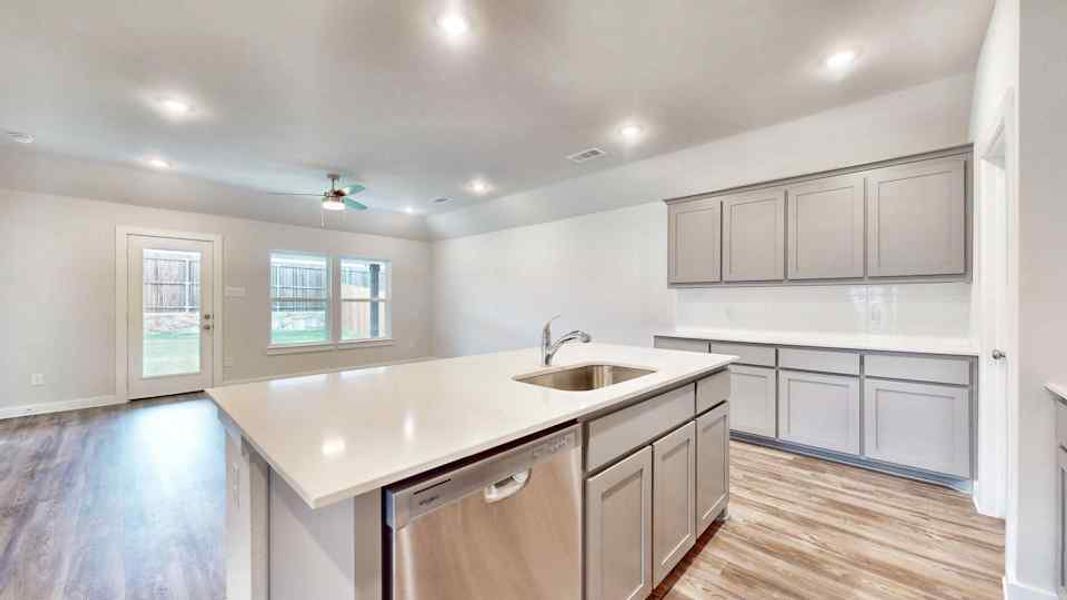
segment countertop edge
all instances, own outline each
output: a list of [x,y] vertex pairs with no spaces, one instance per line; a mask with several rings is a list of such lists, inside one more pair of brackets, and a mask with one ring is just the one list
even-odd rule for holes
[[1067,386],[1056,382],[1047,382],[1045,388],[1055,396],[1055,400],[1063,404],[1067,405]]
[[[853,350],[862,351],[914,353],[919,354],[936,354],[962,356],[981,356],[981,351],[976,341],[966,338],[917,338],[905,335],[895,336],[886,334],[821,334],[817,332],[811,332],[812,340],[800,341],[795,337],[806,335],[810,332],[774,332],[739,330],[730,331],[716,330],[702,331],[698,329],[659,330],[652,333],[652,337],[661,337],[787,346]],[[836,335],[844,336],[844,338],[830,341],[821,341],[817,338],[823,335],[832,338]],[[848,340],[849,337],[867,337],[867,340]],[[939,348],[936,344],[944,342],[944,346]]]
[[674,387],[721,370],[737,360],[736,356],[724,355],[725,359],[711,366],[694,370],[644,389],[636,390],[617,398],[568,413],[510,432],[474,446],[458,449],[447,455],[385,475],[376,477],[346,488],[326,493],[316,494],[305,489],[286,473],[270,455],[246,433],[237,421],[212,394],[212,387],[205,390],[215,406],[240,433],[242,437],[293,490],[311,509],[319,509],[387,486],[403,480],[452,463],[570,421],[580,421],[586,417],[602,414],[620,405],[638,401],[643,398],[650,397]]

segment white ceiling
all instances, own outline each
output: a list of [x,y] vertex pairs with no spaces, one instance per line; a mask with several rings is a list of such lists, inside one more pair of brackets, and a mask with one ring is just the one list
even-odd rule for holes
[[[165,156],[179,172],[261,190],[318,191],[327,171],[337,170],[368,185],[364,199],[375,209],[449,210],[854,101],[883,92],[973,69],[993,0],[575,0],[391,1],[131,0],[5,0],[0,6],[0,69],[4,74],[0,128],[29,132],[38,138],[34,149],[88,158],[136,163],[148,156]],[[455,6],[472,17],[472,33],[464,43],[448,43],[433,24],[438,15]],[[843,47],[859,48],[861,57],[851,75],[835,80],[821,65],[826,54]],[[175,122],[153,110],[153,101],[170,95],[187,99],[195,105],[194,115]],[[627,118],[646,124],[648,136],[630,149],[617,140],[616,128]],[[610,155],[579,166],[563,157],[596,144]],[[493,192],[480,198],[463,188],[476,175],[493,183]],[[430,204],[439,195],[455,199],[446,205]]]

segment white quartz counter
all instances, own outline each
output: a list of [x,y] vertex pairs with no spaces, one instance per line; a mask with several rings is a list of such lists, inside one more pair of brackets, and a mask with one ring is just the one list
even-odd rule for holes
[[898,352],[977,356],[980,352],[977,342],[969,338],[957,337],[918,336],[822,332],[755,330],[680,328],[656,332],[657,336],[768,344]]
[[1064,404],[1067,404],[1067,385],[1052,382],[1046,383],[1046,388],[1056,396],[1058,401]]
[[538,349],[461,357],[221,387],[206,390],[221,410],[240,430],[243,436],[310,507],[317,508],[372,490],[545,429],[718,370],[735,359],[730,356],[601,344],[568,344],[555,356],[554,367],[598,362],[655,369],[655,373],[600,389],[582,392],[561,391],[513,381],[512,377],[540,370]]

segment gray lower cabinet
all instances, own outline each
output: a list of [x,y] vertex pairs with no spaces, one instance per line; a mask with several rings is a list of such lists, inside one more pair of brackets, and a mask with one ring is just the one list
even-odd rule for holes
[[723,236],[722,272],[723,280],[729,282],[763,281],[782,280],[785,276],[784,261],[785,251],[785,188],[771,188],[724,198],[722,202]]
[[966,157],[958,156],[933,160],[928,160],[873,170],[867,173],[867,274],[872,277],[962,274],[966,272],[966,234],[967,212],[965,181]]
[[787,187],[787,260],[788,278],[793,279],[859,278],[864,276],[865,226],[865,179],[862,173],[820,179]]
[[652,507],[653,449],[648,445],[627,458],[586,481],[586,533],[585,550],[586,600],[640,600],[649,595],[653,589],[652,556]]
[[860,454],[860,385],[858,377],[780,370],[779,374],[778,437],[783,440],[844,453]]
[[777,413],[775,369],[770,367],[758,367],[739,365],[730,365],[731,379],[731,428],[741,432],[770,437],[775,437]]
[[964,478],[971,477],[971,443],[970,388],[957,386],[885,380],[866,378],[864,394],[864,453],[867,457],[896,464]]
[[696,426],[694,421],[690,421],[657,441],[652,445],[653,459],[653,586],[658,585],[694,545],[696,538]]
[[722,403],[696,420],[697,481],[696,508],[697,506],[696,532],[697,536],[701,535],[725,508],[728,501],[729,459],[729,404]]
[[1056,481],[1057,497],[1056,509],[1057,513],[1057,590],[1060,598],[1067,598],[1067,449],[1060,446],[1057,450],[1057,477]]
[[694,200],[683,203],[673,204],[668,207],[669,223],[668,237],[669,241],[669,260],[668,283],[709,283],[721,281],[721,200],[718,198]]

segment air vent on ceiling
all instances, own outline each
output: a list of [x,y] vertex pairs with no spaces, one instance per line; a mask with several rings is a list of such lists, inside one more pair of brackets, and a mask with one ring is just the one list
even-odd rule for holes
[[581,151],[568,156],[566,157],[573,162],[580,164],[606,155],[606,152],[599,148],[593,147]]
[[441,204],[446,203],[450,201],[450,198],[444,197],[437,197],[439,198],[434,198],[431,202],[435,204]]

